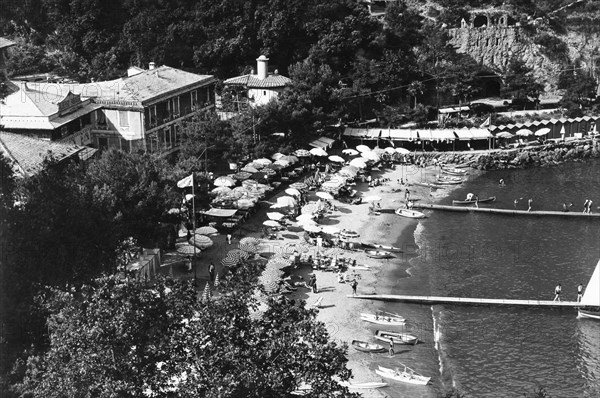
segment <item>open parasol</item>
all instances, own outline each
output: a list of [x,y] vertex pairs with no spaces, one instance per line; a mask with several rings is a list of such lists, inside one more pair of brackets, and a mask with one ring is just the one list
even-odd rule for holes
[[272,220],[278,221],[282,219],[285,216],[281,213],[277,212],[267,212],[266,214],[269,219]]
[[334,199],[332,195],[331,194],[327,192],[323,192],[319,191],[320,192],[316,192],[316,196],[317,196],[320,198],[327,200],[332,200]]
[[213,181],[213,184],[218,187],[223,187],[221,186],[230,187],[235,185],[235,181],[232,177],[226,176],[220,176]]
[[208,226],[204,226],[197,228],[195,231],[196,234],[203,235],[208,235],[217,234],[218,232],[219,231],[215,228]]
[[262,164],[264,166],[271,164],[273,162],[270,160],[265,158],[261,158],[259,159],[253,160],[252,164],[253,163],[255,163]]
[[497,134],[496,135],[497,138],[511,138],[514,136],[509,132],[504,131]]
[[210,238],[204,235],[197,234],[188,240],[189,245],[195,245],[197,248],[204,249],[211,247],[215,243]]
[[272,227],[279,227],[281,226],[277,221],[273,220],[267,220],[263,222],[264,227],[265,226]]
[[362,153],[364,152],[368,152],[372,150],[367,146],[365,145],[358,145],[356,148],[357,151]]
[[551,131],[550,128],[542,128],[535,132],[535,136],[544,136],[548,134]]
[[347,149],[342,150],[342,153],[347,155],[354,156],[359,154],[359,152],[358,151],[354,149],[349,148]]
[[319,156],[328,156],[327,152],[324,149],[320,148],[313,148],[309,151],[312,155]]
[[300,192],[297,189],[293,188],[287,188],[284,192],[289,195],[294,196],[300,196]]
[[305,183],[297,182],[289,185],[290,188],[293,188],[299,190],[306,190],[308,187]]
[[341,157],[336,155],[331,155],[333,156],[329,156],[328,159],[333,162],[340,163],[344,163],[345,161],[346,160]]
[[519,136],[529,136],[534,134],[531,130],[527,129],[519,129],[515,134]]
[[176,245],[176,251],[181,254],[191,256],[195,254],[199,254],[201,251],[200,249],[189,244],[182,243]]
[[300,157],[309,157],[311,154],[308,150],[304,149],[299,149],[294,152],[294,154],[295,156]]
[[404,148],[395,148],[395,152],[399,153],[400,154],[407,154],[411,152],[408,149]]

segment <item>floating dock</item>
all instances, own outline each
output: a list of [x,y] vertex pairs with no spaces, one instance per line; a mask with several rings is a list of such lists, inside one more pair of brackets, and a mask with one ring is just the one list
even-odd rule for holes
[[579,302],[565,301],[536,300],[500,299],[476,298],[450,297],[424,296],[398,295],[355,295],[357,296],[348,295],[349,298],[365,299],[386,301],[404,302],[422,304],[451,304],[474,305],[514,306],[531,307],[545,307],[552,308],[569,307],[573,308],[582,306]]
[[428,209],[459,212],[473,212],[497,214],[508,215],[546,216],[551,216],[589,218],[600,218],[600,213],[586,214],[582,212],[545,211],[533,211],[505,209],[490,208],[466,206],[441,205],[435,204],[415,203],[412,208],[421,209]]

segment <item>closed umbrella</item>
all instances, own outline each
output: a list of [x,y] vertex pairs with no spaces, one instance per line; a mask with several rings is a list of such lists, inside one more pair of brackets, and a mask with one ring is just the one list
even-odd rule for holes
[[342,150],[342,153],[348,155],[352,156],[360,154],[359,153],[358,151],[354,149],[349,148],[347,149]]
[[204,227],[200,227],[195,230],[195,233],[201,235],[208,235],[217,234],[218,232],[219,231],[215,228],[208,226],[202,226]]
[[287,188],[284,192],[289,195],[294,196],[300,196],[300,191],[294,188]]
[[312,155],[319,156],[328,156],[327,152],[324,149],[320,148],[313,148],[309,151]]
[[544,136],[548,134],[551,131],[550,128],[542,128],[535,132],[535,136]]
[[219,187],[223,186],[230,187],[235,185],[235,181],[232,177],[226,176],[221,176],[217,178],[216,178],[213,183],[215,186]]
[[316,196],[317,196],[323,199],[328,200],[332,200],[334,199],[332,195],[330,193],[326,192],[316,192]]
[[279,221],[280,220],[285,216],[281,213],[277,212],[270,212],[266,213],[267,217],[271,220]]
[[328,159],[333,162],[340,163],[344,163],[345,161],[342,157],[335,155],[331,156],[329,156]]
[[533,132],[531,130],[527,129],[519,129],[515,134],[519,136],[528,136],[533,135]]
[[311,155],[310,151],[309,151],[305,149],[299,149],[294,152],[295,157],[296,156],[301,157],[308,157]]

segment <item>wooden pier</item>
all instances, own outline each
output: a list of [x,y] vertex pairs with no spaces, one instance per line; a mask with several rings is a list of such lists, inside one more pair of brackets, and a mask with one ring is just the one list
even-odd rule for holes
[[348,295],[349,298],[365,299],[386,301],[404,302],[422,304],[450,304],[473,305],[515,306],[528,307],[542,307],[553,308],[568,307],[573,308],[581,306],[579,302],[565,301],[536,300],[500,299],[476,298],[450,297],[426,296],[398,295],[355,295],[357,296]]
[[587,219],[594,218],[595,219],[600,218],[600,213],[586,214],[582,212],[545,211],[533,211],[505,209],[464,206],[443,205],[420,203],[415,203],[412,208],[421,209],[429,209],[449,211],[460,212],[473,212],[497,214],[510,215],[544,216],[551,216],[589,218]]

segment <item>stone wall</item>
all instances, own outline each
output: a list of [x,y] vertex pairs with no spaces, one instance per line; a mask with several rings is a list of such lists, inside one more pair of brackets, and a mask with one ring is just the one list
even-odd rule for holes
[[544,145],[506,150],[499,150],[482,153],[475,153],[463,152],[459,153],[433,152],[417,153],[417,157],[422,156],[426,164],[462,164],[469,163],[470,167],[482,170],[509,169],[555,165],[564,162],[581,160],[594,157],[600,157],[600,141],[589,139],[566,142],[562,142]]

